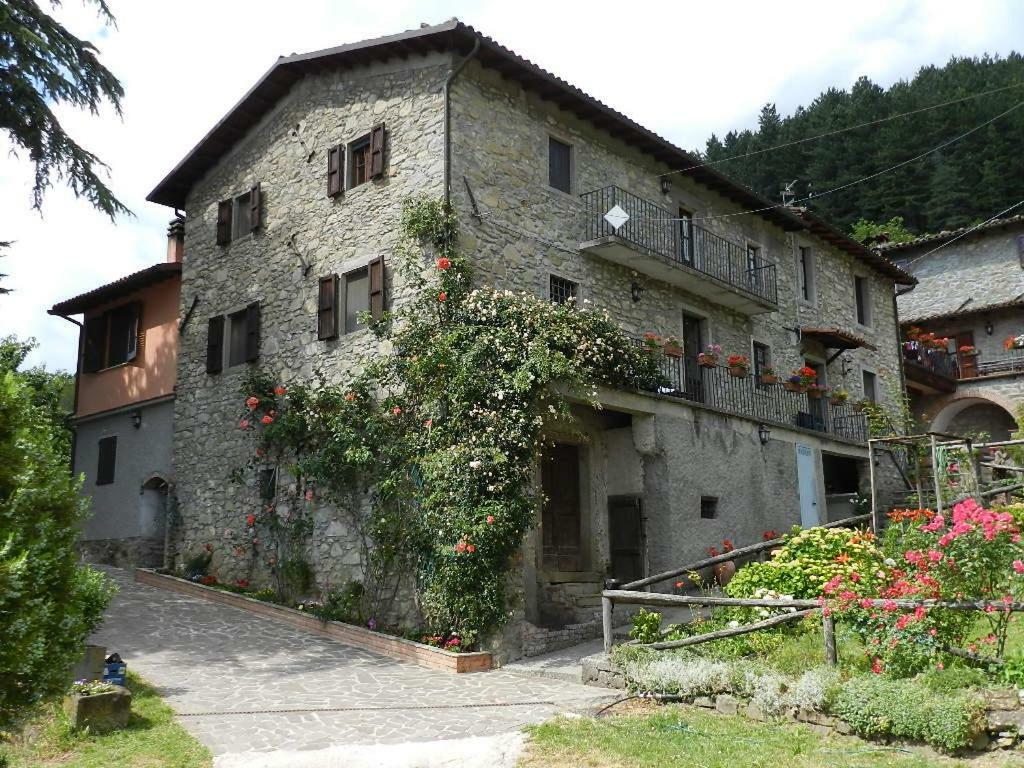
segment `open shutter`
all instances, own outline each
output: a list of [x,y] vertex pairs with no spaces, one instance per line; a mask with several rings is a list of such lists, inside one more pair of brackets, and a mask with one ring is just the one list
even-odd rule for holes
[[225,320],[224,316],[217,316],[209,319],[208,324],[207,356],[206,365],[206,370],[208,374],[220,373],[223,367],[223,349]]
[[379,256],[368,264],[369,281],[369,306],[372,320],[375,322],[381,319],[385,310],[384,273],[384,261],[383,256]]
[[82,371],[88,373],[99,371],[104,365],[107,325],[108,319],[106,313],[85,319],[84,328],[84,346],[82,366]]
[[339,145],[328,149],[327,193],[328,197],[334,197],[340,195],[343,190],[343,168],[345,152],[344,151],[344,145]]
[[220,202],[218,206],[216,232],[216,243],[219,245],[227,245],[231,240],[232,218],[232,200],[228,199]]
[[261,191],[260,184],[258,183],[250,189],[250,231],[254,231],[262,225],[261,215]]
[[260,307],[258,301],[248,305],[246,312],[246,352],[245,361],[250,362],[257,360],[259,355],[260,327]]
[[324,340],[336,338],[338,334],[337,312],[338,296],[338,275],[331,275],[319,279],[318,316],[318,340]]
[[382,123],[373,127],[370,138],[370,177],[374,179],[382,178],[384,173],[385,128],[384,124]]
[[130,313],[130,319],[128,323],[128,331],[126,361],[129,362],[135,360],[139,353],[140,344],[141,322],[141,302],[134,302],[126,311]]

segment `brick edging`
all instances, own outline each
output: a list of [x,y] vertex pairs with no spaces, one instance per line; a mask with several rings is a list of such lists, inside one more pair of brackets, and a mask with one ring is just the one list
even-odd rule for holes
[[492,654],[485,652],[456,653],[406,639],[335,621],[325,621],[291,608],[212,588],[176,577],[157,573],[148,569],[135,568],[134,581],[147,585],[232,606],[263,617],[280,621],[299,629],[330,638],[395,659],[412,662],[424,667],[458,673],[483,672],[493,668]]

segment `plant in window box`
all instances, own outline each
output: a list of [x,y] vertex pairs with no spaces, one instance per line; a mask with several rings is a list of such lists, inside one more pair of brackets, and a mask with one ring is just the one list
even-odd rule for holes
[[761,383],[767,385],[773,385],[778,383],[778,376],[775,371],[771,366],[764,366],[761,370],[760,379]]
[[662,351],[663,345],[663,341],[660,336],[652,332],[647,332],[643,334],[643,341],[646,351],[653,353]]
[[784,386],[788,391],[800,393],[806,392],[811,385],[816,383],[817,372],[812,368],[804,366],[793,370],[789,378],[784,382]]
[[702,352],[698,354],[698,364],[703,367],[712,368],[717,366],[718,360],[722,352],[721,346],[717,344],[708,344]]
[[683,347],[678,337],[670,335],[664,338],[664,354],[671,357],[680,358],[683,356]]
[[916,326],[912,326],[907,329],[906,334],[907,339],[914,341],[919,340],[923,332],[921,328]]
[[829,393],[828,387],[816,383],[812,383],[806,386],[806,393],[810,399],[820,399]]
[[964,345],[959,347],[958,351],[960,355],[966,357],[970,357],[977,356],[979,353],[975,346],[968,345]]
[[869,405],[871,401],[864,399],[854,401],[851,405],[853,412],[859,414],[864,412],[865,408]]
[[836,387],[831,393],[829,400],[830,404],[837,407],[845,404],[849,397],[849,392],[841,387]]
[[[1004,347],[1006,350],[1019,349],[1024,349],[1024,334],[1008,337],[1004,342]],[[976,349],[973,354],[977,354]]]
[[728,371],[729,375],[738,378],[746,378],[748,374],[750,366],[750,362],[748,357],[744,355],[730,355],[727,360]]

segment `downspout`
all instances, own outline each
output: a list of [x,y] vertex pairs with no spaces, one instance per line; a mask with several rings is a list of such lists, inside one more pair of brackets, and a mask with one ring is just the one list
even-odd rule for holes
[[446,79],[444,85],[444,188],[445,201],[446,205],[450,205],[451,191],[451,117],[450,98],[451,85],[470,60],[476,56],[480,47],[480,38],[476,35],[471,51],[451,72]]
[[905,290],[901,290],[894,285],[894,289],[892,297],[892,302],[897,343],[898,370],[903,404],[907,406],[905,423],[902,425],[906,434],[910,434],[912,429],[911,421],[913,417],[909,409],[909,398],[907,390],[903,360],[901,328],[898,309],[898,297],[913,290],[913,285]]
[[[79,402],[79,389],[81,366],[81,362],[84,342],[83,333],[84,323],[73,319],[65,315],[55,315],[79,327],[78,354],[76,360],[76,371],[74,379],[74,385],[72,417],[77,414]],[[77,429],[71,428],[71,451],[69,471],[74,475],[74,464],[77,439]]]

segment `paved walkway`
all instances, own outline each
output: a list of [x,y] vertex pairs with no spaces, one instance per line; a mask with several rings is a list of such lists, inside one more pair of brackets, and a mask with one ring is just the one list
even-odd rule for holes
[[[129,572],[106,568],[120,588],[94,641],[120,653],[132,669],[156,686],[187,729],[215,752],[218,766],[299,765],[253,754],[324,749],[341,745],[398,744],[507,734],[562,712],[587,710],[616,698],[613,692],[556,680],[536,678],[505,669],[484,673],[462,675],[430,670],[310,634],[238,609],[134,583]],[[380,765],[434,765],[428,760],[376,762]]]

